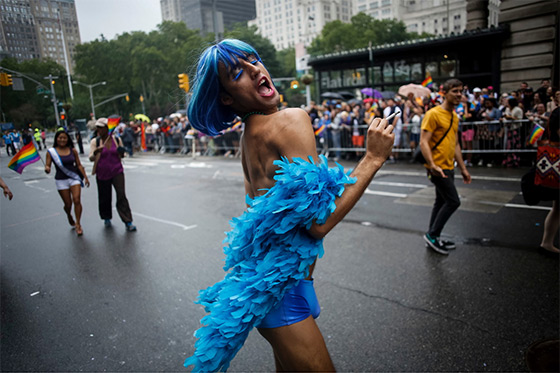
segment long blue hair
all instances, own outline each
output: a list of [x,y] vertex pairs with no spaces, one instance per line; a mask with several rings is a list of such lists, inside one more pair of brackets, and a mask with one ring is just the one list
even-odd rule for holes
[[220,98],[220,92],[224,89],[219,79],[218,67],[221,62],[229,72],[233,71],[239,64],[239,59],[246,59],[250,55],[254,55],[259,61],[260,58],[256,50],[250,45],[242,41],[235,39],[225,39],[219,43],[208,47],[200,56],[192,86],[192,95],[189,102],[188,109],[188,118],[193,127],[207,135],[216,136],[223,130],[231,126],[236,114],[230,107],[222,104]]

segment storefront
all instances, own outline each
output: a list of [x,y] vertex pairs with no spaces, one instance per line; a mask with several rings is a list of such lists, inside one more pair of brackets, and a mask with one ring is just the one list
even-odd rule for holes
[[325,92],[335,92],[348,91],[357,95],[362,88],[372,87],[380,91],[397,91],[400,86],[411,82],[421,84],[428,72],[431,76],[435,88],[450,78],[458,78],[471,87],[483,87],[492,86],[499,91],[500,85],[500,59],[502,42],[507,36],[509,32],[507,28],[500,27],[488,29],[468,31],[458,35],[436,37],[382,45],[375,47],[311,57],[309,63],[315,73],[315,80],[318,96]]

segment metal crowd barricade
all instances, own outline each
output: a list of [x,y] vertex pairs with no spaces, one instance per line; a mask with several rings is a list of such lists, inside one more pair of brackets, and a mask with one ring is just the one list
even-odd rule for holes
[[[494,154],[527,153],[536,153],[537,146],[528,144],[528,140],[535,125],[534,121],[527,119],[521,120],[473,121],[460,121],[460,142],[463,154],[470,154],[481,156]],[[153,134],[153,140],[147,148],[159,153],[171,152],[185,154],[191,154],[211,156],[217,155],[238,156],[240,152],[239,144],[241,133],[237,131],[230,131],[221,136],[215,137],[201,136],[197,134],[193,136],[184,136],[180,143],[162,133]],[[327,130],[327,134],[323,141],[317,147],[318,152],[334,158],[335,154],[360,156],[365,151],[365,141],[363,147],[354,147],[352,140],[352,136],[356,128],[349,126],[343,126],[340,130],[340,147],[333,147],[331,130]],[[402,131],[400,145],[393,148],[394,153],[412,154],[413,149],[410,145],[410,130]],[[468,146],[468,140],[464,141],[469,130],[473,130],[471,143],[472,147]],[[368,126],[365,124],[358,126],[358,131],[365,136]],[[544,123],[539,123],[544,127]]]
[[[486,153],[536,153],[536,146],[531,145],[527,145],[527,141],[532,132],[535,123],[527,118],[522,120],[508,120],[460,122],[460,143],[463,149],[463,153],[481,154]],[[326,153],[332,156],[332,152],[361,152],[365,151],[365,147],[353,147],[352,138],[353,127],[345,126],[341,131],[341,147],[333,147],[329,131],[326,140]],[[411,153],[413,150],[410,145],[410,132],[403,130],[401,134],[401,143],[393,148],[393,152],[398,153]],[[463,134],[468,130],[473,130],[472,149],[465,149],[463,138]],[[364,125],[358,126],[360,133],[366,133],[368,125]],[[507,141],[514,136],[516,141]],[[510,146],[513,143],[515,147]]]

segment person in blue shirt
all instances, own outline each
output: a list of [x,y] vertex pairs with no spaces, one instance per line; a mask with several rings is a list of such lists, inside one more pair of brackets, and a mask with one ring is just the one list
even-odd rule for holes
[[4,135],[2,136],[5,144],[6,146],[6,151],[8,156],[10,156],[10,149],[12,153],[12,156],[16,154],[16,150],[13,143],[12,139],[9,133],[6,131]]

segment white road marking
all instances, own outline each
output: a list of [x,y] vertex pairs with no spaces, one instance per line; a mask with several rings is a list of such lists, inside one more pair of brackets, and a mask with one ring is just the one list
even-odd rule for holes
[[510,203],[503,205],[506,207],[514,208],[529,209],[542,210],[549,211],[553,208],[549,207],[543,206],[533,206],[518,204],[511,204]]
[[[426,172],[412,171],[391,171],[385,170],[387,171],[380,170],[376,175],[387,175],[410,176],[414,176],[418,177],[419,176],[426,177]],[[503,182],[505,181],[510,182],[520,182],[520,178],[499,177],[483,176],[477,176],[471,175],[472,180],[498,181]],[[458,174],[454,177],[462,180],[462,175]]]
[[157,218],[146,215],[136,212],[134,212],[134,215],[140,216],[144,218],[162,223],[179,227],[183,229],[184,230],[189,230],[197,227],[197,225],[194,225],[188,226],[175,222]]
[[32,180],[30,181],[24,181],[24,184],[29,187],[31,188],[40,190],[46,193],[50,193],[52,191],[49,189],[47,189],[37,186],[31,184],[35,184],[39,182],[38,180]]
[[365,189],[365,194],[376,195],[389,197],[400,198],[405,198],[409,195],[406,194],[394,193],[378,191],[374,191],[369,189]]
[[[529,209],[550,211],[552,207],[540,206],[533,206],[518,204],[507,203],[503,204],[498,202],[479,200],[474,200],[461,197],[460,199],[463,201],[471,201],[477,203],[489,205],[494,205],[511,208]],[[381,191],[375,191],[367,188],[364,193],[365,194],[396,198],[404,198],[408,197],[408,194],[400,193],[385,192]],[[377,182],[377,185],[389,185],[402,187],[423,188],[428,187],[420,184],[394,183],[389,182],[385,183]]]
[[379,185],[392,186],[400,187],[419,188],[426,188],[429,186],[425,184],[401,183],[397,182],[373,181],[372,181],[371,184]]

